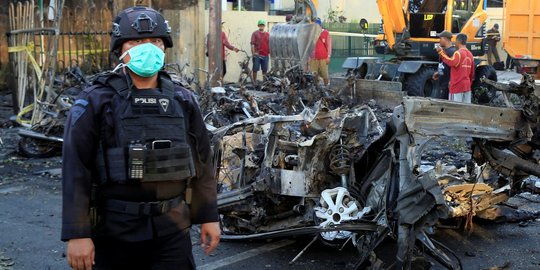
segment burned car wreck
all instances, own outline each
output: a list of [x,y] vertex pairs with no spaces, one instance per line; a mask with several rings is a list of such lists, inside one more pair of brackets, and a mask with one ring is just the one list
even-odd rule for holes
[[[449,269],[462,269],[458,258],[449,250],[430,238],[429,234],[441,219],[464,218],[476,215],[490,219],[497,219],[497,205],[520,188],[520,181],[529,175],[540,176],[537,133],[538,127],[538,88],[530,77],[525,76],[521,84],[502,85],[485,80],[501,91],[517,95],[519,103],[512,107],[493,107],[406,96],[400,106],[395,107],[390,119],[384,123],[380,123],[373,109],[366,105],[339,106],[324,99],[294,115],[266,115],[248,118],[218,128],[210,127],[216,173],[218,181],[218,204],[224,240],[242,240],[311,235],[331,245],[342,246],[350,242],[360,251],[355,267],[376,269],[382,265],[372,251],[387,237],[397,240],[398,248],[393,266],[397,269],[410,268],[415,264],[419,244],[422,251]],[[431,140],[442,136],[471,138],[472,166],[468,181],[452,181],[434,170],[420,171],[422,153]],[[482,176],[488,169],[499,176],[499,181],[492,181]]]
[[[531,77],[525,75],[521,84],[503,85],[484,79],[487,91],[500,90],[507,106],[497,107],[457,103],[442,100],[416,97],[404,97],[401,83],[358,79],[353,74],[344,80],[341,88],[335,85],[330,89],[320,85],[306,66],[320,30],[298,13],[289,24],[278,24],[272,28],[270,44],[273,67],[261,89],[249,88],[242,79],[239,87],[221,87],[216,91],[201,92],[201,105],[210,135],[218,184],[218,205],[223,240],[244,240],[312,235],[313,239],[291,262],[292,264],[317,239],[333,246],[342,247],[350,243],[359,251],[354,266],[358,269],[429,269],[429,262],[421,259],[427,255],[447,269],[463,269],[459,258],[450,250],[430,236],[441,220],[464,219],[471,226],[473,215],[494,220],[502,216],[497,206],[521,188],[520,182],[530,175],[540,176],[540,162],[538,134],[540,90]],[[446,137],[468,138],[471,155],[466,167],[466,174],[456,177],[438,169],[422,170],[422,155],[434,138]],[[373,251],[388,237],[398,242],[392,265],[385,265]],[[374,105],[391,96],[399,96],[399,104],[389,113]],[[375,96],[381,99],[371,103]]]

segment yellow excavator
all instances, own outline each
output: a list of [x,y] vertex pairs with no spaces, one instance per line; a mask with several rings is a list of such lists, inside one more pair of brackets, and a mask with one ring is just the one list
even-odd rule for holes
[[[487,18],[485,0],[376,0],[382,19],[381,33],[376,38],[374,46],[377,53],[385,55],[385,57],[348,57],[342,67],[353,73],[359,79],[400,82],[402,90],[406,91],[408,95],[442,98],[446,98],[448,94],[440,91],[437,82],[432,80],[432,75],[437,71],[438,57],[435,47],[439,42],[438,33],[447,30],[453,33],[453,42],[459,33],[467,34],[468,38],[467,46],[474,56],[480,56],[485,54],[484,33],[484,23]],[[473,90],[482,86],[479,79],[485,77],[497,81],[496,73],[493,67],[484,64],[477,60],[476,79],[473,85]]]

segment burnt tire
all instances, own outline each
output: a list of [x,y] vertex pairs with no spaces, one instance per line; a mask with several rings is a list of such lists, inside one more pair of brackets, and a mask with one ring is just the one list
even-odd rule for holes
[[472,85],[472,89],[473,103],[482,104],[489,104],[495,99],[496,95],[496,89],[480,81],[481,77],[485,77],[490,80],[497,81],[497,75],[496,71],[492,66],[488,65],[478,66],[475,71],[475,79]]
[[55,156],[61,154],[61,146],[57,143],[49,141],[43,140],[27,137],[21,137],[18,143],[18,151],[20,155],[29,158],[46,158]]
[[368,67],[366,63],[364,63],[359,67],[355,69],[354,69],[353,73],[357,79],[364,79],[366,76],[368,71]]
[[404,90],[410,96],[431,97],[434,92],[435,85],[432,79],[433,74],[436,72],[436,68],[432,66],[423,66],[415,73],[410,75],[406,78]]

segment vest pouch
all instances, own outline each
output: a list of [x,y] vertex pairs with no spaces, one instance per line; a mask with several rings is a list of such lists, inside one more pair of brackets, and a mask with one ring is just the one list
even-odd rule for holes
[[106,151],[107,170],[108,172],[108,178],[111,182],[118,183],[125,183],[129,180],[127,170],[128,165],[126,161],[127,161],[127,154],[125,148],[111,148]]
[[145,150],[145,161],[144,176],[141,182],[173,181],[184,180],[191,178],[195,175],[195,171],[194,162],[192,157],[191,148],[186,144],[182,144],[175,147],[159,149],[149,149]]

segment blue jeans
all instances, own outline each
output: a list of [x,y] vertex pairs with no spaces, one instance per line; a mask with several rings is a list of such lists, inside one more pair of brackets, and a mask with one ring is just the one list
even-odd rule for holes
[[254,56],[253,59],[253,66],[252,70],[255,72],[257,72],[261,69],[263,73],[266,73],[268,69],[269,61],[269,57],[267,56]]

